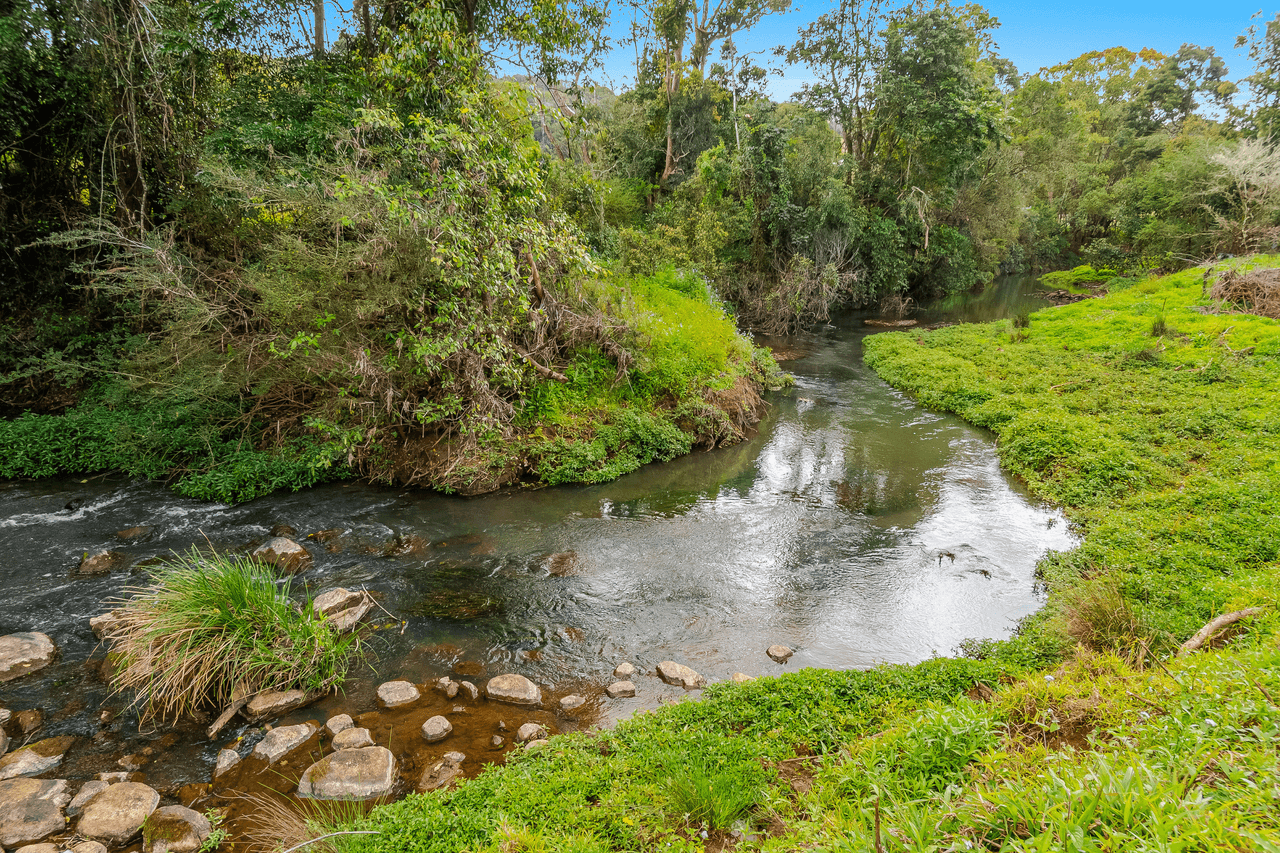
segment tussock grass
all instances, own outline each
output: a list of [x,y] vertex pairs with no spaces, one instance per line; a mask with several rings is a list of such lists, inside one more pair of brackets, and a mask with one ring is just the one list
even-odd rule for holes
[[119,692],[133,692],[146,717],[172,719],[201,708],[225,706],[239,697],[271,689],[326,690],[340,685],[359,647],[355,635],[339,636],[328,623],[291,599],[289,581],[277,579],[271,570],[241,558],[202,554],[193,550],[160,571],[148,586],[131,589],[132,595],[118,603],[120,620],[107,637],[117,664],[112,686]]

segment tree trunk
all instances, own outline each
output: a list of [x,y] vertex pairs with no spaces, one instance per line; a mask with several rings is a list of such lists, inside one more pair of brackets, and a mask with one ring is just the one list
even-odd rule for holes
[[314,0],[313,6],[314,14],[314,55],[316,59],[323,57],[325,50],[325,17],[324,0]]

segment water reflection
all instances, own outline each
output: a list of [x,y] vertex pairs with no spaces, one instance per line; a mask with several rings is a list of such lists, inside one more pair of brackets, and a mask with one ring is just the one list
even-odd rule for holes
[[[999,471],[991,437],[951,417],[929,413],[873,376],[861,362],[861,316],[851,315],[816,333],[773,343],[793,357],[783,365],[797,377],[795,389],[775,395],[757,436],[741,445],[655,465],[610,484],[495,495],[470,500],[357,485],[335,485],[229,508],[180,499],[156,485],[106,478],[5,484],[0,543],[7,560],[0,562],[0,633],[37,629],[52,634],[63,650],[62,662],[44,674],[5,686],[12,707],[39,705],[51,691],[71,689],[94,704],[106,698],[106,686],[84,661],[96,652],[87,621],[139,577],[124,571],[98,578],[73,578],[69,571],[83,552],[111,547],[139,560],[209,541],[218,547],[243,548],[283,521],[302,532],[337,531],[309,544],[317,565],[301,578],[313,589],[340,584],[375,589],[386,608],[407,621],[403,632],[380,632],[373,641],[376,671],[362,674],[349,690],[356,702],[379,681],[399,677],[425,682],[464,660],[489,675],[512,668],[548,685],[604,680],[620,659],[647,668],[673,657],[715,679],[780,671],[762,652],[774,642],[799,649],[789,666],[860,667],[883,661],[908,662],[951,651],[966,636],[1002,637],[1040,604],[1032,567],[1047,549],[1068,549],[1074,542],[1058,511],[1033,502]],[[1001,316],[1036,304],[1019,282],[995,290],[924,318]],[[118,542],[114,532],[142,523],[156,529],[146,542]],[[91,731],[88,713],[66,717],[55,726]],[[625,709],[655,702],[662,688],[648,685]],[[77,510],[62,509],[73,498],[85,501]]]

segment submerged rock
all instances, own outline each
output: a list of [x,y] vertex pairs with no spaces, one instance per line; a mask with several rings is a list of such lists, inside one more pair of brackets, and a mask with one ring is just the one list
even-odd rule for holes
[[696,689],[705,686],[705,678],[689,667],[672,661],[664,661],[658,664],[657,671],[660,678],[665,682],[669,684],[682,686],[686,689]]
[[571,694],[562,698],[560,702],[561,709],[567,711],[573,710],[585,704],[586,700],[580,696],[575,694]]
[[0,758],[0,780],[39,775],[61,764],[66,752],[75,740],[71,735],[40,740]]
[[332,742],[333,749],[338,750],[362,748],[375,745],[370,732],[367,728],[349,728],[336,735]]
[[329,800],[365,800],[387,795],[393,790],[397,777],[397,765],[394,755],[382,745],[342,750],[324,757],[310,766],[302,775],[298,790],[299,797]]
[[444,739],[451,733],[453,728],[451,722],[444,716],[437,715],[432,717],[423,723],[421,729],[422,736],[428,743],[437,742]]
[[463,681],[458,683],[459,693],[469,700],[474,701],[479,698],[479,689],[475,684],[469,681]]
[[99,841],[109,848],[125,846],[140,832],[145,821],[156,809],[160,801],[160,795],[149,786],[134,782],[119,782],[113,784],[93,798],[85,808],[76,825],[76,832],[86,838]]
[[394,681],[384,683],[377,688],[377,697],[379,704],[388,709],[400,707],[416,702],[421,698],[421,693],[415,685],[407,681]]
[[103,549],[92,554],[84,553],[74,573],[85,576],[96,576],[108,574],[116,569],[124,567],[129,561],[128,556],[119,552]]
[[107,848],[99,842],[95,841],[83,841],[68,848],[71,853],[108,853]]
[[57,648],[50,637],[40,632],[19,632],[0,637],[0,683],[7,682],[38,671],[49,665],[56,658]]
[[465,760],[465,754],[455,751],[450,751],[445,754],[440,761],[428,767],[421,776],[416,788],[420,792],[425,792],[442,788],[451,784],[461,776],[460,764]]
[[67,780],[42,780],[19,778],[0,782],[0,848],[9,849],[38,842],[65,829],[63,809],[69,800]]
[[252,754],[256,758],[264,759],[271,765],[279,760],[311,738],[317,730],[315,724],[309,722],[301,724],[276,728],[269,732],[256,746]]
[[784,645],[776,644],[770,646],[765,652],[770,658],[779,663],[784,663],[794,654],[794,650]]
[[241,761],[241,756],[235,750],[227,749],[221,749],[218,754],[213,775],[215,780],[231,770]]
[[146,540],[154,531],[154,527],[146,525],[140,525],[124,529],[116,532],[116,537],[123,541]]
[[627,698],[636,696],[636,688],[633,682],[629,681],[620,681],[609,685],[606,689],[606,694],[611,698]]
[[251,557],[261,562],[272,565],[288,574],[296,574],[309,568],[313,561],[309,552],[294,540],[284,537],[275,537],[270,539],[251,553]]
[[517,674],[503,674],[490,679],[486,686],[485,691],[488,698],[509,704],[524,705],[540,705],[542,701],[542,696],[540,688],[524,676]]
[[14,724],[20,734],[24,736],[29,735],[39,729],[44,723],[44,713],[39,707],[18,712],[14,717]]
[[160,808],[154,811],[146,821],[143,844],[144,853],[195,853],[211,833],[212,827],[205,816],[189,808],[175,805]]

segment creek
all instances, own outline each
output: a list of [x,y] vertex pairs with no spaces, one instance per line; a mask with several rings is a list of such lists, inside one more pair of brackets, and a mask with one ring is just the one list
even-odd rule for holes
[[[712,681],[816,667],[843,669],[951,654],[965,638],[1006,636],[1044,601],[1033,568],[1048,549],[1071,549],[1076,539],[1057,509],[1037,502],[999,469],[992,436],[949,416],[928,412],[875,377],[860,360],[866,314],[850,312],[808,335],[769,340],[796,387],[774,395],[756,436],[742,444],[654,465],[605,485],[505,492],[472,499],[358,484],[335,484],[231,507],[182,499],[160,485],[113,476],[0,482],[0,632],[41,631],[55,639],[61,658],[42,672],[0,685],[0,707],[44,709],[45,721],[34,737],[82,736],[58,776],[85,780],[159,739],[109,690],[89,620],[145,578],[144,560],[201,546],[243,551],[266,539],[275,525],[290,525],[314,556],[314,567],[294,579],[296,588],[366,587],[389,613],[365,641],[370,657],[339,696],[293,714],[286,722],[372,708],[375,686],[393,678],[422,683],[450,673],[477,681],[508,671],[527,675],[554,696],[577,691],[592,700],[582,716],[549,724],[560,729],[601,724],[684,693],[637,674],[638,697],[612,701],[601,696],[615,666],[626,659],[648,674],[662,660],[685,662]],[[172,795],[183,784],[207,782],[219,747],[256,732],[232,726],[214,743],[189,725],[158,747],[166,757],[144,768],[148,783]],[[960,297],[917,313],[922,323],[990,320],[1045,306],[1027,278],[1004,278],[981,295]],[[105,548],[124,553],[132,563],[102,577],[76,576],[80,556]],[[785,667],[765,657],[765,648],[779,642],[797,650]],[[150,528],[142,537],[122,542],[116,532],[139,526]],[[99,717],[103,707],[120,713],[108,726]]]

